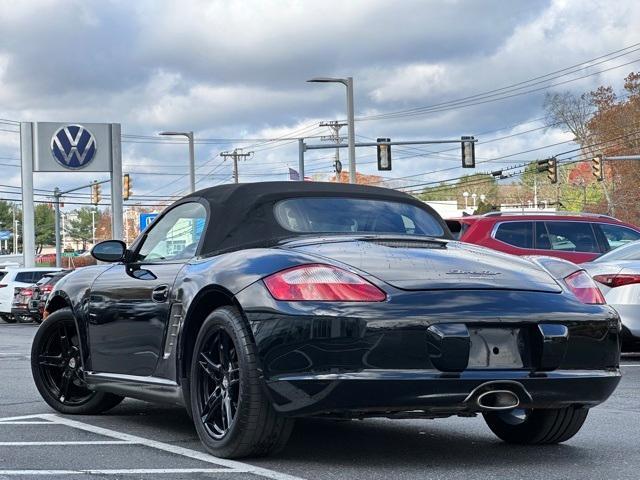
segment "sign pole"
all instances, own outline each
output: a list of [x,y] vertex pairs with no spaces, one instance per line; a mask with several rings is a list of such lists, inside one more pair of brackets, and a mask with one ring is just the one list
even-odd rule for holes
[[[23,263],[25,267],[35,267],[35,225],[33,179],[33,147],[34,127],[32,122],[21,122],[20,130],[21,144],[21,172],[22,194],[22,217]],[[14,223],[14,235],[17,236],[17,229]]]
[[122,240],[123,236],[123,186],[121,140],[121,128],[120,124],[110,124],[111,136],[111,192],[112,214],[112,239]]
[[62,267],[62,255],[61,232],[61,223],[60,200],[60,191],[57,186],[54,190],[54,197],[55,219],[55,243],[56,265],[58,268]]

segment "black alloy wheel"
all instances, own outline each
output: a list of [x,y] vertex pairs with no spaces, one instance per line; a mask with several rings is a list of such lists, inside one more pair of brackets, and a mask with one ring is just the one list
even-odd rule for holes
[[122,401],[123,397],[107,393],[90,390],[85,383],[80,347],[80,341],[73,315],[69,309],[62,309],[50,315],[38,329],[32,345],[31,358],[32,375],[39,391],[44,400],[55,409],[64,413],[90,414],[102,412],[116,405]]
[[201,368],[198,384],[198,408],[201,420],[208,434],[216,440],[222,439],[230,429],[235,419],[238,407],[240,382],[237,352],[233,341],[228,334],[221,328],[211,332],[210,336],[205,342],[200,353],[198,363]]
[[70,406],[83,404],[93,393],[85,387],[83,376],[78,338],[73,320],[64,320],[57,323],[56,328],[52,330],[43,344],[37,359],[45,385],[61,404]]
[[250,331],[241,313],[235,308],[229,306],[216,309],[204,321],[200,329],[192,352],[189,381],[190,405],[196,431],[204,446],[215,456],[226,458],[237,458],[249,456],[260,456],[279,451],[285,446],[293,427],[293,419],[279,415],[274,409],[264,390],[257,351]]

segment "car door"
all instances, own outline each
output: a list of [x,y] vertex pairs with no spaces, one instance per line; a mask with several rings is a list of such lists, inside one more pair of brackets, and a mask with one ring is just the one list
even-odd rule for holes
[[134,246],[130,261],[114,265],[101,274],[94,282],[91,289],[89,315],[89,335],[91,370],[97,372],[144,376],[152,375],[163,350],[164,338],[167,328],[175,279],[186,263],[197,254],[207,215],[205,207],[197,202],[187,202],[179,205],[164,213]]

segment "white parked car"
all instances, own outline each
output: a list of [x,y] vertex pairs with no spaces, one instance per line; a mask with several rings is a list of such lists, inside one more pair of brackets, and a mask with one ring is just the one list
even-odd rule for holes
[[640,351],[640,240],[617,248],[601,256],[590,262],[581,265],[595,281],[605,297],[607,303],[614,307],[621,316],[623,327],[622,342],[623,351]]
[[62,270],[62,269],[54,267],[27,267],[23,268],[17,267],[7,267],[0,270],[0,319],[8,323],[15,323],[17,320],[11,313],[13,299],[16,292],[16,288],[22,288],[30,286],[34,284],[42,278],[45,274]]

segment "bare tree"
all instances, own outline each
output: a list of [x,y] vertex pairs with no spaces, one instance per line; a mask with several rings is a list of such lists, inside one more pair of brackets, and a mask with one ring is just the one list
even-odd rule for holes
[[545,97],[544,106],[546,114],[546,123],[548,127],[564,126],[570,130],[573,134],[576,142],[582,145],[588,145],[589,135],[588,123],[593,113],[593,105],[590,96],[586,94],[578,95],[568,91],[560,93],[547,93]]

